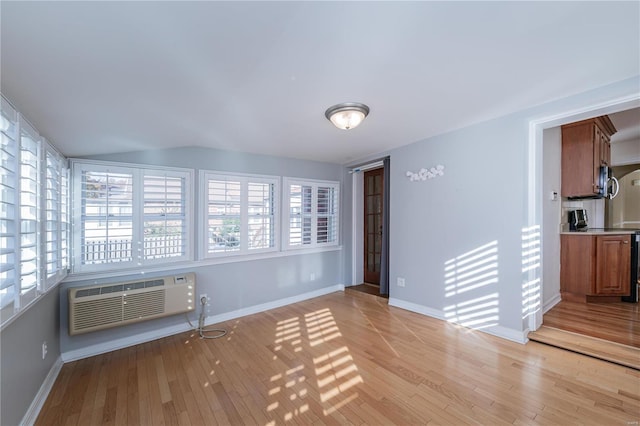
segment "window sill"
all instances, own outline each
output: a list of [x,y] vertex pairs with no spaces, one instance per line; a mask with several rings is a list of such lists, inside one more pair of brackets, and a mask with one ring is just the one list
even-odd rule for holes
[[150,273],[175,271],[214,265],[252,261],[275,258],[304,255],[343,250],[341,245],[330,246],[305,249],[297,249],[232,256],[223,256],[216,258],[206,258],[201,260],[177,262],[169,264],[159,265],[155,265],[109,271],[72,273],[67,276],[64,282],[75,282],[96,279],[135,275],[141,273]]

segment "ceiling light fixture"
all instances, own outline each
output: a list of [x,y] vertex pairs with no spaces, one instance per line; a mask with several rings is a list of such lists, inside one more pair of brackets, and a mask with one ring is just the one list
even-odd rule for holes
[[345,130],[353,129],[359,125],[369,113],[369,108],[367,105],[360,103],[342,103],[330,107],[326,110],[325,115],[337,128]]

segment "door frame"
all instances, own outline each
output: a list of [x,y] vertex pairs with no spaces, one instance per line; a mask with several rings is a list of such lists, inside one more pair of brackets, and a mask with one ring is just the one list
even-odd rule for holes
[[[382,186],[382,191],[380,194],[380,206],[381,210],[379,214],[380,224],[380,230],[379,234],[381,251],[382,251],[382,229],[384,223],[383,219],[384,211],[383,207],[384,203],[383,199],[386,185],[384,181],[384,167],[377,168],[372,168],[362,172],[364,178],[370,173],[374,172],[381,178]],[[363,265],[364,283],[378,286],[380,289],[380,280],[381,268],[377,271],[377,283],[368,280],[367,278],[376,278],[371,276],[372,274],[367,272],[367,251],[369,244],[367,233],[363,233],[363,243],[364,247],[363,254]],[[366,193],[367,185],[366,178],[364,184],[363,203],[363,229],[371,235],[371,230],[368,229],[366,199],[369,194]],[[374,238],[374,245],[373,249],[374,257],[374,266],[375,264],[376,243]],[[381,265],[382,259],[382,252],[380,252],[379,255],[378,264]],[[376,275],[374,270],[373,275]]]
[[590,118],[640,107],[640,93],[635,93],[627,96],[615,98],[602,102],[562,112],[549,116],[529,121],[529,136],[527,148],[528,167],[527,172],[527,208],[526,219],[527,227],[522,231],[537,229],[541,254],[537,267],[529,270],[527,276],[522,278],[528,283],[537,283],[537,289],[528,295],[523,295],[523,305],[528,304],[532,309],[527,313],[528,318],[525,324],[529,331],[536,331],[542,324],[542,319],[544,312],[554,306],[544,306],[543,293],[544,284],[542,271],[544,266],[543,261],[545,254],[542,250],[544,246],[544,238],[557,236],[558,229],[545,230],[542,224],[544,199],[545,195],[542,190],[544,170],[543,157],[543,131],[547,129]]
[[[351,219],[352,223],[352,274],[351,285],[356,285],[364,282],[364,176],[363,172],[371,169],[383,167],[383,160],[374,160],[349,169],[352,176],[352,215]],[[388,185],[385,189],[389,190]]]

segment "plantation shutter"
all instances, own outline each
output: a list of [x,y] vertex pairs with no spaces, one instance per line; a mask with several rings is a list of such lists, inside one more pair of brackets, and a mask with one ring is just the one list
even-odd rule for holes
[[42,280],[45,289],[60,281],[66,274],[67,265],[66,254],[66,237],[68,222],[66,211],[67,203],[66,159],[56,152],[49,144],[45,143],[44,185],[45,191],[43,214],[44,228],[45,268],[46,280]]
[[18,178],[17,157],[18,149],[16,140],[17,122],[17,112],[2,98],[0,121],[1,138],[0,159],[0,272],[0,309],[13,304],[16,293],[16,238],[17,182]]
[[338,207],[337,188],[330,186],[319,186],[317,192],[317,217],[316,221],[317,227],[317,241],[319,244],[324,243],[333,243],[338,241]]
[[250,250],[270,248],[275,247],[275,208],[274,183],[252,182],[248,182],[247,187],[248,209],[248,249]]
[[313,194],[312,190],[312,186],[292,184],[289,188],[289,246],[311,245],[312,241],[312,205],[313,207],[312,198]]
[[20,270],[20,307],[35,298],[39,275],[39,219],[38,214],[40,190],[39,185],[39,159],[40,143],[38,133],[20,116],[20,146],[19,153],[20,181],[19,191],[20,203],[20,230],[19,234],[20,240],[19,264]]
[[337,244],[339,239],[339,183],[322,181],[302,181],[295,179],[288,179],[284,181],[288,197],[286,201],[289,217],[285,234],[287,236],[286,247],[291,248],[307,248]]

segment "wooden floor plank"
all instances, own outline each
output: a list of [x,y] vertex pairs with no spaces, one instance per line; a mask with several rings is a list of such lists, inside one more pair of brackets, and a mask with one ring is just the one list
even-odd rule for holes
[[529,334],[529,339],[591,356],[640,370],[640,348],[624,345],[618,343],[580,334],[543,325],[535,332]]
[[630,424],[640,421],[640,371],[531,341],[523,345],[389,306],[386,299],[355,292],[339,292],[216,325],[230,332],[222,339],[201,339],[191,331],[64,365],[40,413],[36,425],[65,424],[207,425],[226,424],[276,425],[411,424]]
[[640,348],[640,304],[636,303],[617,302],[609,303],[582,303],[562,301],[543,315],[543,325],[579,334],[595,337],[600,339]]

